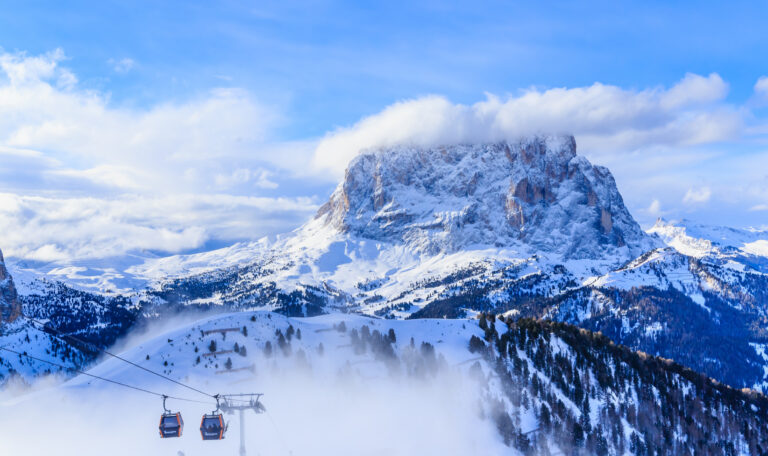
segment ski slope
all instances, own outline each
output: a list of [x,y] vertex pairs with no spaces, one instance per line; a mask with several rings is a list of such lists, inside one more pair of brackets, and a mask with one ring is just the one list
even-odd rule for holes
[[[481,333],[475,321],[400,321],[376,320],[354,315],[334,314],[311,318],[289,318],[269,312],[248,312],[212,316],[168,330],[154,337],[125,341],[120,357],[210,394],[262,392],[267,415],[246,414],[246,441],[249,454],[430,454],[460,455],[489,451],[493,454],[509,453],[490,423],[478,417],[478,390],[463,372],[476,357],[467,350],[468,337]],[[19,421],[7,415],[0,419],[2,429],[16,429],[19,435],[29,435],[20,424],[32,422],[52,427],[53,437],[67,449],[60,454],[96,455],[113,454],[237,454],[239,434],[237,416],[226,416],[231,428],[222,442],[201,442],[198,428],[201,414],[214,410],[215,400],[136,368],[120,360],[106,357],[87,373],[163,394],[205,403],[168,400],[169,408],[181,412],[186,424],[182,439],[159,439],[156,425],[162,410],[162,398],[82,375],[18,399],[6,391],[4,405],[31,415]],[[380,332],[396,331],[398,341],[393,345],[401,358],[408,357],[411,337],[418,348],[422,341],[431,341],[445,364],[445,374],[422,378],[411,377],[404,366],[399,372],[370,353],[356,354],[350,343],[350,333],[365,326]],[[12,439],[4,441],[17,454],[56,454],[56,445],[47,439],[33,442]],[[295,330],[288,355],[277,346],[275,330],[286,333],[291,325]],[[247,350],[246,357],[235,353],[203,357],[214,339],[220,351],[231,350],[235,343]],[[224,328],[239,328],[234,332],[202,336],[200,332]],[[273,343],[272,357],[263,354],[266,341]],[[233,361],[231,371],[225,368],[227,357]],[[333,328],[344,322],[345,333]],[[101,440],[100,433],[110,436]]]

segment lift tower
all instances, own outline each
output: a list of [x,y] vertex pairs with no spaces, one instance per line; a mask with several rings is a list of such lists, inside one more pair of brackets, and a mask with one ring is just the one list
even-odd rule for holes
[[239,456],[246,456],[245,439],[244,412],[247,410],[252,410],[257,414],[263,413],[267,410],[259,400],[263,394],[259,393],[243,393],[239,394],[222,395],[221,410],[231,415],[236,411],[239,413],[240,437],[240,443]]

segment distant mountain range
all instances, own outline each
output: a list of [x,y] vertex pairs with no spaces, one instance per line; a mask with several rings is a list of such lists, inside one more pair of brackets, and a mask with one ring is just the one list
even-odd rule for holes
[[[25,312],[62,330],[83,335],[106,347],[136,324],[184,310],[273,310],[293,317],[336,312],[356,313],[385,319],[464,318],[485,311],[510,317],[543,317],[599,331],[612,340],[638,350],[671,359],[736,387],[768,388],[768,352],[768,232],[702,226],[686,221],[660,221],[645,233],[626,208],[610,172],[578,155],[573,137],[529,137],[516,142],[424,148],[398,147],[364,152],[350,163],[342,182],[313,219],[290,234],[195,255],[121,259],[111,267],[105,261],[54,266],[9,261]],[[25,321],[5,324],[3,339],[28,347],[24,334],[33,332]],[[25,371],[15,360],[2,360],[0,372]],[[72,346],[72,362],[88,362],[89,356]],[[48,341],[44,332],[34,335]]]

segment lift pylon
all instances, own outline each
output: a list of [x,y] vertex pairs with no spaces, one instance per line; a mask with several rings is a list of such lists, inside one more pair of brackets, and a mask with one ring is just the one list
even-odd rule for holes
[[257,414],[263,413],[267,410],[260,401],[261,393],[243,393],[239,394],[221,395],[221,410],[229,414],[234,414],[235,410],[239,413],[240,427],[240,448],[239,452],[240,456],[246,456],[245,439],[244,412],[247,410],[252,410]]

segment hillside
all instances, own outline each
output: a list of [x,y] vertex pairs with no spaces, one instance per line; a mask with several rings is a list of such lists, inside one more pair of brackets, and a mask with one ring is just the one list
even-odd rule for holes
[[[352,315],[332,314],[309,318],[291,318],[268,312],[245,312],[205,318],[135,343],[120,355],[133,362],[210,393],[254,390],[265,393],[264,403],[272,417],[247,416],[249,434],[261,436],[248,446],[276,454],[332,454],[361,450],[362,441],[348,438],[355,422],[366,421],[370,426],[356,430],[369,449],[372,443],[393,455],[433,450],[446,455],[480,452],[489,454],[761,454],[768,446],[768,401],[761,395],[731,389],[670,361],[635,352],[611,342],[606,337],[565,324],[525,319],[507,322],[482,315],[480,320],[382,320]],[[80,375],[49,394],[81,397],[73,416],[91,413],[91,398],[128,394],[112,408],[118,415],[141,416],[153,422],[152,412],[159,412],[158,399]],[[194,432],[194,415],[206,410],[207,406],[171,401],[192,422],[189,436],[173,442],[173,447],[157,438],[151,426],[139,429],[134,422],[125,425],[134,430],[117,452],[185,450],[191,452],[208,448]],[[148,389],[206,400],[116,359],[106,359],[88,373]],[[69,437],[67,444],[88,454],[98,454],[99,447]],[[232,425],[227,439],[218,448],[235,450],[238,428]],[[277,432],[302,434],[303,438],[281,442]],[[81,428],[77,418],[63,427],[70,432]],[[25,401],[25,408],[36,409],[35,396]],[[306,421],[302,416],[326,416],[326,420]],[[224,333],[204,333],[229,328],[235,329]],[[130,412],[137,407],[151,413]],[[6,417],[0,423],[13,426]],[[439,432],[430,422],[440,423]]]

